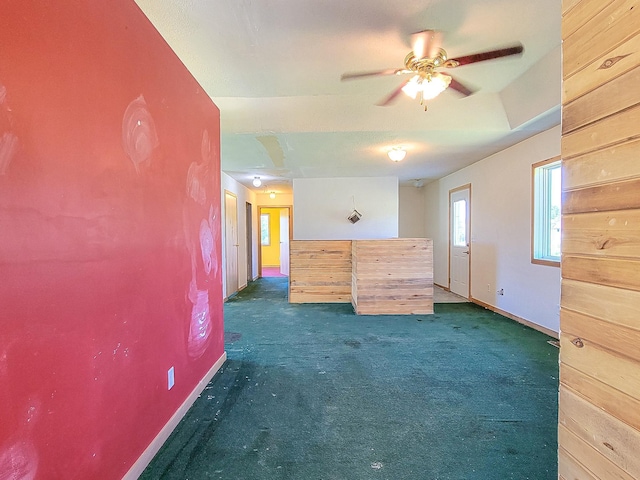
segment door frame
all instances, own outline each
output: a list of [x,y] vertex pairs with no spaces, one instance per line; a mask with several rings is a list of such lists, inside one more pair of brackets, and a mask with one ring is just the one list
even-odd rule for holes
[[246,244],[247,246],[246,250],[247,254],[246,262],[247,264],[247,283],[254,281],[253,274],[253,205],[249,202],[245,201]]
[[471,272],[472,264],[471,260],[472,256],[472,187],[471,183],[469,183],[449,190],[448,215],[448,242],[447,246],[448,274],[448,283],[447,290],[451,291],[451,254],[452,232],[452,220],[451,216],[452,202],[452,195],[463,190],[469,190],[469,202],[468,221],[469,225],[468,234],[469,243],[468,250],[469,251],[468,258],[469,265],[468,272],[468,286],[469,294],[468,298],[471,302],[472,298]]
[[[224,271],[225,275],[224,279],[225,291],[225,300],[235,293],[240,290],[239,263],[239,233],[238,210],[238,197],[234,192],[224,189],[224,201],[223,205],[224,209],[224,232],[225,248],[224,255],[225,259],[224,264]],[[235,271],[236,284],[236,289],[230,293],[228,279],[229,279],[228,264],[228,256],[231,251],[227,242],[227,225],[228,221],[227,214],[227,196],[233,197],[235,200],[235,217],[234,221],[236,228],[236,244],[230,246],[234,248],[236,258],[235,265],[236,273]]]
[[292,241],[293,231],[293,205],[258,205],[257,210],[257,223],[258,227],[256,231],[257,246],[258,256],[258,277],[261,278],[262,276],[262,272],[261,233],[260,220],[262,212],[262,209],[288,209],[289,213],[289,240]]

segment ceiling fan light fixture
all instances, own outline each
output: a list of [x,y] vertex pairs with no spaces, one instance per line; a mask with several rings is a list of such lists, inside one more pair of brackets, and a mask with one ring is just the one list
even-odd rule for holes
[[444,91],[449,85],[451,81],[451,76],[441,74],[436,72],[437,73],[432,74],[430,78],[422,81],[422,96],[424,100],[429,100],[434,98]]
[[389,158],[394,162],[398,162],[402,161],[405,158],[407,151],[400,147],[395,147],[393,148],[387,152]]
[[252,182],[253,186],[256,187],[260,187],[262,184],[262,182],[259,176],[255,176]]
[[402,88],[402,90],[405,94],[415,100],[418,94],[422,90],[421,79],[419,75],[414,75]]

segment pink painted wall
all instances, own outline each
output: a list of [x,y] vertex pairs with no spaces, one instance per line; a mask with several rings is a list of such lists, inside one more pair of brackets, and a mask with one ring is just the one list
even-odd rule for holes
[[[223,353],[222,294],[221,290],[219,112],[132,0],[112,2],[89,0],[3,0],[0,4],[0,478],[24,479],[83,478],[117,479],[125,473]],[[167,369],[175,366],[175,387],[167,390]]]

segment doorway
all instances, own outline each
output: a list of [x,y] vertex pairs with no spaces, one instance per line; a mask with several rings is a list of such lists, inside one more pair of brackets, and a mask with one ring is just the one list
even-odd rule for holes
[[292,228],[291,227],[292,216],[291,215],[291,207],[285,206],[265,207],[258,207],[259,212],[260,238],[258,254],[259,266],[259,275],[262,277],[287,277],[289,274],[289,245]]
[[226,286],[225,295],[226,299],[239,290],[238,284],[238,226],[237,199],[235,195],[230,192],[225,191],[225,278]]
[[245,210],[246,233],[247,257],[247,283],[248,283],[254,280],[253,273],[253,225],[252,204],[246,201]]
[[449,191],[449,285],[450,291],[465,298],[470,298],[470,273],[471,243],[470,239],[471,223],[471,185],[468,184]]

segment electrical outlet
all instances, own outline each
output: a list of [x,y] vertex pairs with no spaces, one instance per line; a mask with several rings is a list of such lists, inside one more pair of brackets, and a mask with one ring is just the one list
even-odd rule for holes
[[491,291],[490,284],[487,284],[487,292],[490,292]]
[[167,373],[168,389],[169,390],[174,386],[175,382],[175,378],[174,367],[172,366],[168,371]]

